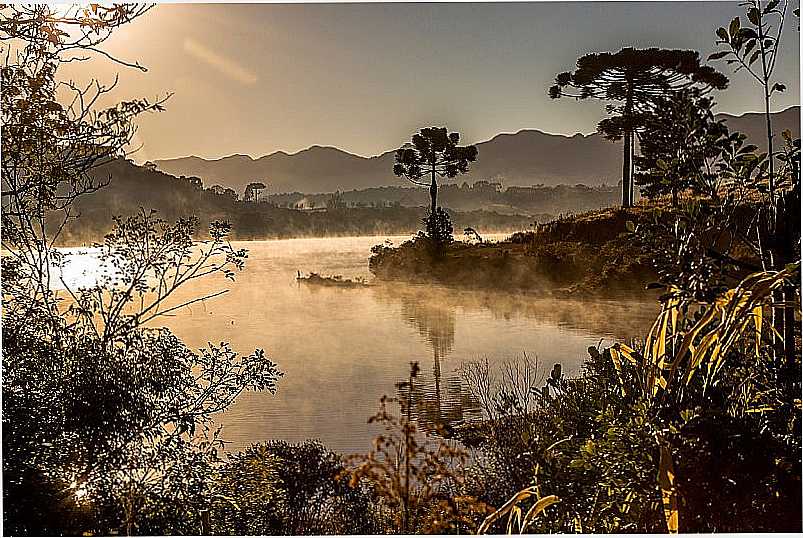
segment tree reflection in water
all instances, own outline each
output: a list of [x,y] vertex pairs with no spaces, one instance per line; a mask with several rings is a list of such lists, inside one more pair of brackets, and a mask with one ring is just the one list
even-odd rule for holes
[[433,357],[431,376],[425,368],[418,384],[413,387],[413,414],[419,426],[426,431],[433,432],[443,429],[448,431],[454,421],[462,420],[462,406],[453,404],[459,403],[460,387],[459,380],[451,379],[446,384],[452,390],[446,390],[449,396],[458,396],[458,402],[454,402],[448,397],[444,399],[442,393],[442,361],[446,359],[454,347],[455,331],[455,308],[445,303],[422,301],[417,297],[402,293],[399,297],[401,304],[401,314],[405,321],[415,328],[426,341]]
[[635,300],[628,298],[597,299],[592,301],[547,298],[477,290],[465,291],[425,285],[379,285],[371,288],[377,299],[381,303],[398,305],[404,321],[416,330],[432,353],[432,367],[427,369],[425,361],[421,361],[422,373],[413,389],[414,415],[420,427],[429,432],[445,431],[447,435],[456,426],[465,421],[482,417],[481,405],[470,395],[457,371],[463,362],[477,357],[450,357],[455,344],[455,326],[458,309],[474,312],[489,312],[496,318],[520,317],[571,329],[610,333],[611,338],[626,340],[645,333],[655,315],[655,303],[645,296]]

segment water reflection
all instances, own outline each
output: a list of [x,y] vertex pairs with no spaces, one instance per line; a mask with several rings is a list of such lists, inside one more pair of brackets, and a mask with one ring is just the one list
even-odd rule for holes
[[[453,423],[462,420],[463,404],[471,405],[461,397],[461,386],[459,378],[450,377],[447,384],[449,396],[456,396],[457,403],[448,397],[444,399],[441,390],[442,376],[441,361],[447,357],[454,347],[456,310],[452,305],[430,301],[421,295],[429,288],[401,286],[379,286],[377,295],[378,301],[388,303],[399,303],[401,317],[408,325],[412,326],[427,343],[432,355],[431,369],[420,363],[422,371],[413,386],[412,395],[413,408],[412,412],[419,426],[426,431],[434,432],[443,427],[448,429]],[[400,393],[399,399],[406,396]]]
[[[448,435],[456,426],[466,421],[480,418],[482,414],[478,402],[474,400],[464,386],[462,380],[455,371],[448,372],[443,379],[440,371],[433,369],[432,375],[422,372],[417,379],[412,392],[412,415],[417,424],[421,429],[430,433],[440,433],[444,432]],[[407,392],[399,390],[398,398],[406,398]]]
[[[372,290],[378,302],[389,305],[398,304],[400,314],[405,323],[414,328],[426,343],[432,357],[429,368],[421,362],[421,373],[413,391],[413,412],[420,427],[429,432],[444,430],[448,432],[463,421],[481,417],[480,405],[470,395],[457,371],[460,365],[468,357],[456,357],[450,361],[455,342],[456,319],[472,315],[483,316],[490,312],[494,319],[510,322],[516,319],[573,330],[589,331],[600,335],[600,341],[627,340],[640,336],[652,321],[656,303],[644,299],[583,301],[574,299],[558,299],[484,291],[464,291],[435,286],[411,285],[377,285]],[[553,368],[551,364],[540,364],[546,368]]]
[[[459,411],[461,406],[448,405],[449,419],[444,417],[443,402],[441,391],[441,362],[453,349],[455,334],[455,309],[449,306],[420,299],[408,293],[400,295],[401,313],[404,320],[416,329],[427,342],[432,354],[432,377],[424,373],[414,386],[413,395],[413,412],[416,416],[421,427],[428,431],[435,431],[441,426],[446,426],[457,418],[463,418]],[[459,394],[460,381],[452,379],[452,388],[456,387]]]
[[650,297],[619,296],[615,298],[596,298],[585,300],[578,298],[557,298],[521,293],[507,293],[484,290],[462,290],[438,286],[414,285],[377,285],[373,289],[378,301],[388,303],[396,302],[401,304],[404,313],[423,336],[449,344],[442,357],[448,354],[454,341],[454,321],[457,313],[472,314],[489,313],[497,320],[510,321],[518,319],[527,319],[573,330],[589,331],[600,334],[607,339],[627,340],[644,334],[644,329],[649,327],[658,311],[656,301]]

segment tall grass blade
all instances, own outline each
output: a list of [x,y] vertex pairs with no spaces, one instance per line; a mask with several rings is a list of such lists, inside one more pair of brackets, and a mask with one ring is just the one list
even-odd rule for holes
[[661,490],[662,502],[666,521],[667,529],[670,534],[677,534],[679,531],[679,514],[677,494],[675,483],[675,473],[670,450],[659,435],[657,438],[660,450],[659,468],[658,477],[658,483]]

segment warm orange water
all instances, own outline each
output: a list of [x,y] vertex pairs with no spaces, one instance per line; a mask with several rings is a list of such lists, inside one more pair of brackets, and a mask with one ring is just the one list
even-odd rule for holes
[[[295,283],[297,271],[370,278],[367,263],[371,246],[384,241],[385,236],[329,239],[299,239],[240,243],[250,251],[246,268],[232,284],[222,278],[209,278],[183,290],[177,300],[229,287],[230,292],[205,304],[195,304],[160,320],[193,349],[210,342],[228,341],[241,354],[262,347],[284,372],[277,394],[245,393],[220,419],[231,451],[262,440],[279,438],[295,442],[316,437],[335,450],[347,453],[367,450],[376,431],[366,423],[383,394],[395,395],[395,383],[405,378],[411,361],[420,362],[428,418],[453,422],[479,416],[456,371],[462,362],[487,357],[494,365],[526,352],[548,370],[557,362],[570,374],[577,372],[589,346],[644,334],[657,311],[655,302],[629,300],[584,302],[455,290],[440,287],[391,284],[362,289],[315,288]],[[396,244],[405,238],[392,237]]]

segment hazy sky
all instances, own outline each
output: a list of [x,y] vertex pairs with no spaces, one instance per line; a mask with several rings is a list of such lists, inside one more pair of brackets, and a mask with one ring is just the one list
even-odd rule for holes
[[[593,132],[605,109],[600,101],[550,100],[545,92],[558,72],[572,69],[577,57],[592,51],[615,51],[625,46],[699,49],[704,58],[714,51],[715,29],[741,13],[737,2],[688,2],[588,2],[409,4],[256,4],[159,5],[142,18],[119,30],[104,46],[111,53],[143,64],[150,70],[143,74],[100,59],[67,66],[64,73],[81,80],[91,73],[107,81],[120,72],[118,99],[175,92],[163,113],[142,118],[138,137],[145,147],[133,157],[138,161],[194,154],[209,158],[241,153],[257,157],[279,150],[294,152],[312,145],[332,145],[360,155],[374,155],[401,145],[421,126],[439,124],[461,132],[465,141],[483,141],[499,133],[531,128],[557,133]],[[789,90],[774,101],[777,110],[799,102],[799,32],[791,8],[777,73]],[[743,73],[732,74],[723,61],[714,64],[731,77],[731,88],[716,95],[720,111],[738,113],[761,109],[760,89]]]

